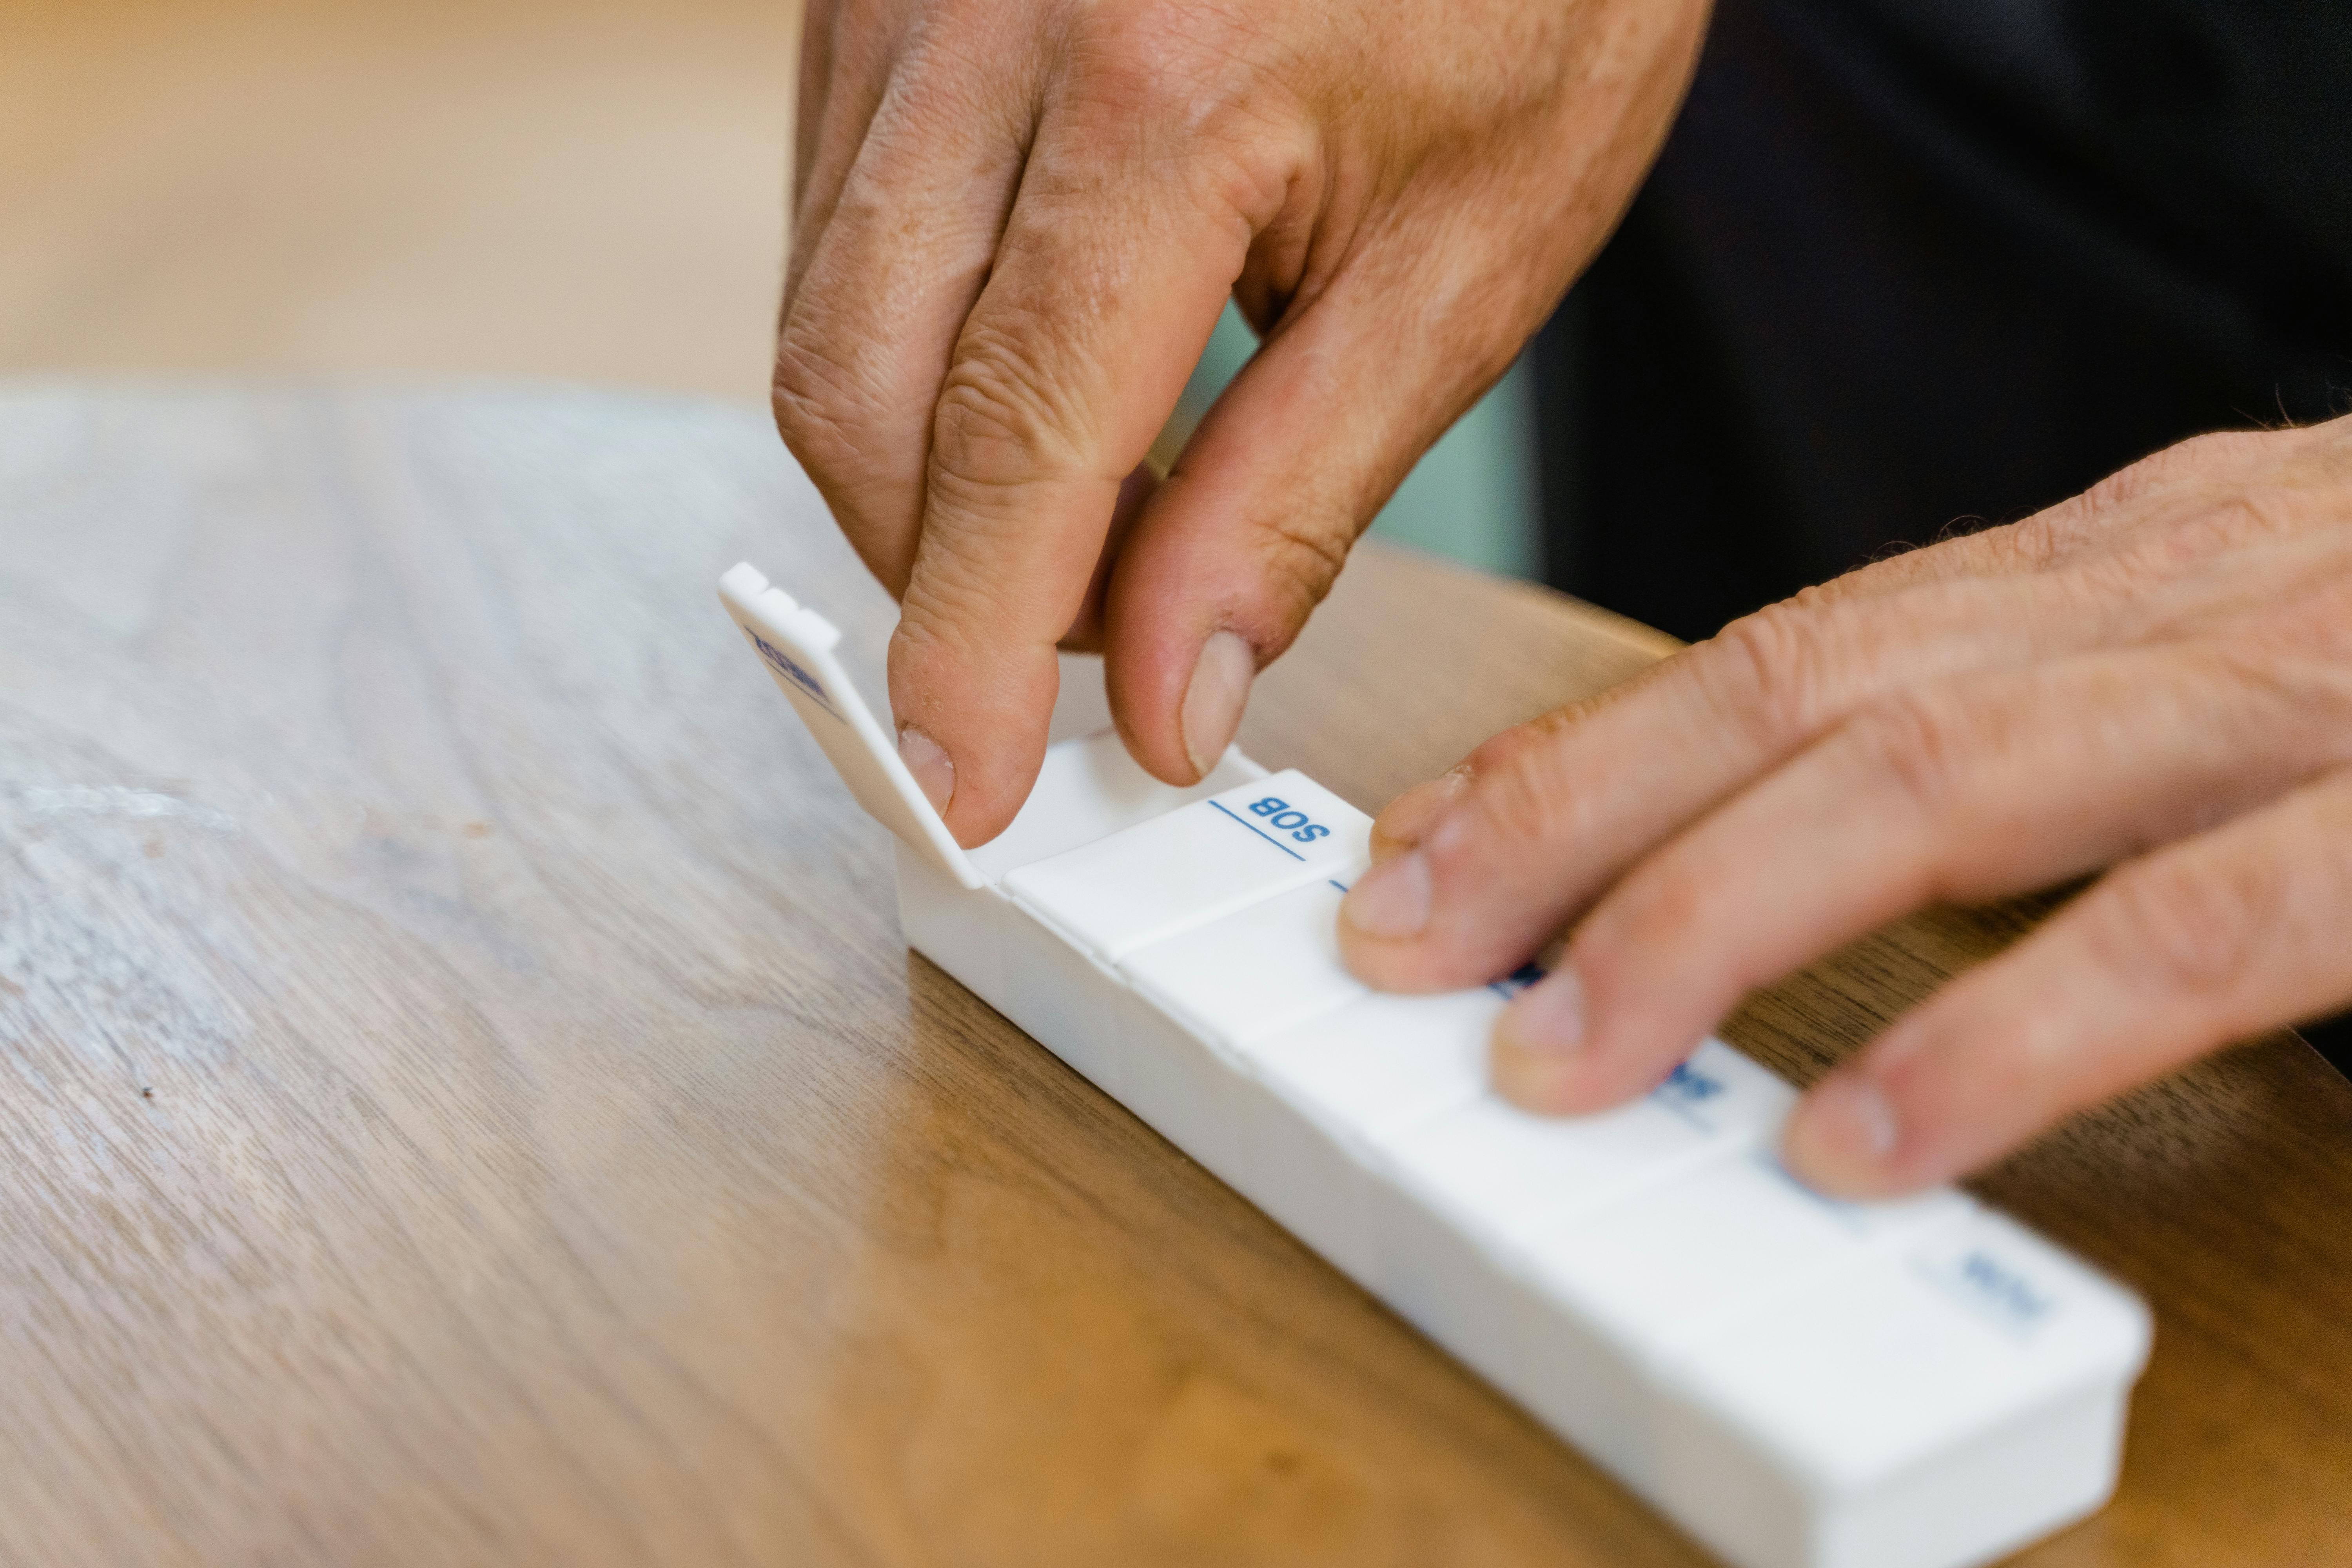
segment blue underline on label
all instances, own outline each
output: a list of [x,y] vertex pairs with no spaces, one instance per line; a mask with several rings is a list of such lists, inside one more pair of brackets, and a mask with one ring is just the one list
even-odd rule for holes
[[1296,859],[1303,861],[1306,858],[1271,837],[1254,825],[1242,818],[1213,799],[1207,803],[1272,846]]

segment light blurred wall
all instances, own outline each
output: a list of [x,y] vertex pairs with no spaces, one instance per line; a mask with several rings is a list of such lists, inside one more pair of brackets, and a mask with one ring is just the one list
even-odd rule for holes
[[764,400],[780,258],[798,7],[760,0],[0,0],[0,372],[62,370],[521,375],[623,383]]
[[[764,401],[782,253],[798,5],[785,0],[0,0],[0,374],[65,372],[539,377],[650,386]],[[1379,521],[1379,533],[1501,572],[1535,567],[1525,384],[1516,373],[1427,456]],[[1178,417],[1193,418],[1251,350],[1249,330],[1229,310]]]

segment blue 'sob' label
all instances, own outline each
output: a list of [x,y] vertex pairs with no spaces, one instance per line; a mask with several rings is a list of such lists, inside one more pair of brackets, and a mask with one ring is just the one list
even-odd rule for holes
[[2028,1330],[2036,1326],[2053,1311],[2054,1300],[2023,1274],[1980,1247],[1969,1250],[1952,1272],[1953,1281],[1973,1295],[1983,1308],[2016,1329]]
[[1301,843],[1311,843],[1330,835],[1331,829],[1327,826],[1312,821],[1307,813],[1297,809],[1278,797],[1268,796],[1251,803],[1247,809],[1276,830],[1286,833],[1293,839]]

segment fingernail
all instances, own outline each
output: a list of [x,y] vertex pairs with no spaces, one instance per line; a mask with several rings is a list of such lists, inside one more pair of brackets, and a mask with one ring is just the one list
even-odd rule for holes
[[1861,1073],[1849,1071],[1832,1076],[1812,1089],[1791,1117],[1784,1137],[1782,1157],[1790,1171],[1809,1184],[1833,1193],[1877,1186],[1900,1142],[1900,1128],[1894,1108],[1878,1086]]
[[1432,879],[1426,858],[1416,850],[1389,859],[1363,875],[1343,900],[1342,918],[1359,932],[1379,939],[1400,940],[1417,936],[1427,924],[1432,899]]
[[1585,990],[1573,968],[1562,966],[1519,995],[1496,1021],[1492,1065],[1496,1088],[1507,1099],[1529,1110],[1557,1110],[1565,1082],[1573,1072],[1584,1045],[1586,1016]]
[[1472,772],[1465,763],[1438,777],[1411,787],[1390,803],[1374,823],[1372,839],[1375,858],[1421,844],[1432,825],[1469,785]]
[[1224,629],[1212,635],[1202,646],[1180,709],[1180,730],[1187,756],[1198,775],[1204,776],[1216,765],[1236,732],[1256,670],[1255,655],[1248,643],[1237,634]]
[[1575,968],[1564,966],[1554,971],[1517,997],[1497,1021],[1497,1038],[1514,1049],[1533,1054],[1564,1056],[1582,1048],[1585,1025],[1585,993]]
[[898,750],[901,760],[935,810],[944,816],[954,792],[955,781],[953,762],[947,752],[923,731],[908,724],[898,731]]

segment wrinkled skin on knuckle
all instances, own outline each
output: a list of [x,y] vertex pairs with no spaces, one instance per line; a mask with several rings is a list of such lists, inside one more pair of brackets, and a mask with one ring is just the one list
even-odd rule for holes
[[1995,573],[2021,575],[2043,571],[2061,560],[2088,512],[2080,497],[2013,522],[1988,529],[1974,536],[1974,546],[1989,559],[1988,563]]
[[2105,915],[2092,924],[2088,937],[2099,963],[2126,985],[2158,994],[2221,999],[2235,989],[2254,966],[2262,944],[2285,903],[2285,879],[2275,863],[2243,856],[2227,861],[2167,857],[2131,864],[2112,872],[2102,888],[2107,895]]
[[2315,430],[2215,432],[2189,438],[2115,473],[2055,511],[2069,511],[2091,522],[2101,536],[2140,542],[2138,536],[2153,531],[2167,538],[2164,547],[2187,554],[2296,531],[2309,524],[2315,511],[2325,512],[2347,476],[2333,471],[2329,455],[2336,434],[2324,426]]
[[[2284,789],[2352,762],[2352,626],[2336,622],[2334,649],[2314,648],[2302,626],[2256,617],[2233,637],[2185,645],[2174,656],[2186,674],[2231,691],[2231,718],[2215,742],[2231,754],[2232,773],[2251,783],[2267,776]],[[2337,607],[2352,611],[2352,591],[2336,595]]]
[[1956,804],[1957,783],[1970,761],[1997,742],[1977,714],[1950,692],[1910,689],[1877,699],[1845,724],[1840,738],[1860,758],[1867,787],[1889,796],[1914,815],[1932,823],[1948,824]]
[[2278,485],[2264,479],[2198,491],[2123,533],[2116,541],[2116,557],[2133,579],[2153,584],[2205,572],[2218,560],[2301,534],[2315,517],[2318,499],[2296,487]]
[[969,328],[943,384],[935,412],[931,457],[934,487],[945,485],[980,496],[1080,474],[1085,416],[1080,403],[1030,355],[1026,342],[1002,327]]
[[854,163],[874,112],[894,72],[904,64],[912,46],[909,36],[923,15],[922,0],[848,0],[845,4],[814,5],[803,15],[799,85],[796,96],[791,245],[787,271],[787,298],[817,235],[809,218],[822,216],[824,205]]
[[1285,45],[1267,16],[1240,8],[1160,0],[1129,0],[1091,8],[1072,26],[1059,92],[1059,107],[1089,140],[1140,141],[1146,152],[1177,163],[1166,171],[1181,176],[1213,163],[1205,154],[1219,151],[1248,164],[1247,153],[1272,132],[1306,117],[1290,82],[1300,50]]
[[832,476],[855,468],[861,448],[856,427],[870,409],[853,364],[837,353],[821,328],[797,314],[787,321],[780,333],[771,383],[771,407],[781,437],[796,458],[814,474]]
[[1001,618],[1000,606],[989,579],[968,547],[944,549],[927,542],[923,573],[911,583],[902,601],[900,619],[894,638],[894,658],[900,656],[897,645],[904,644],[905,656],[921,662],[937,656],[940,662],[961,668],[981,655],[996,651],[999,640],[993,629]]
[[2083,494],[2082,500],[2094,512],[2112,513],[2165,495],[2185,486],[2198,486],[2222,477],[2243,465],[2261,462],[2269,457],[2270,432],[2228,431],[2198,435],[2152,454],[2104,479]]
[[[2205,448],[2236,454],[2237,467],[2222,476],[2204,475],[2142,494],[2072,549],[2061,571],[2082,585],[2130,640],[2173,640],[2218,635],[2243,636],[2245,626],[2295,620],[2299,610],[2352,572],[2352,432],[2322,426],[2309,430],[2235,434]],[[2188,465],[2193,455],[2171,459],[2177,467]]]
[[1764,755],[1778,754],[1822,729],[1835,683],[1835,660],[1826,612],[1785,601],[1736,620],[1687,656],[1698,659],[1692,671],[1712,711],[1740,729]]
[[1051,570],[1036,549],[1031,525],[1038,504],[1037,480],[1019,457],[998,454],[986,461],[1003,464],[1005,476],[973,477],[934,466],[915,571],[901,603],[904,622],[951,650],[959,666],[992,657],[1014,636],[1054,643],[1078,618],[1092,575]]
[[1186,3],[1182,0],[1113,0],[1090,7],[1073,23],[1068,47],[1069,76],[1076,88],[1108,114],[1192,128],[1253,96],[1282,54],[1268,16],[1234,6]]
[[1106,147],[1124,149],[1128,162],[1170,196],[1163,207],[1214,230],[1244,258],[1234,293],[1262,334],[1273,326],[1272,316],[1252,309],[1277,292],[1286,300],[1296,290],[1315,234],[1346,232],[1349,221],[1323,204],[1327,159],[1323,132],[1297,89],[1299,42],[1283,40],[1277,22],[1256,11],[1163,0],[1137,0],[1089,12],[1074,32],[1067,67],[1055,89],[1056,114],[1091,161]]
[[[771,411],[781,437],[820,492],[863,563],[895,596],[904,592],[913,552],[916,521],[910,474],[895,474],[887,465],[891,455],[861,428],[860,421],[871,416],[870,403],[857,388],[856,371],[832,356],[824,347],[788,330],[780,341],[771,387]],[[894,479],[906,479],[904,514],[897,513],[890,500]]]
[[1261,658],[1269,658],[1285,650],[1328,593],[1345,564],[1353,537],[1343,524],[1308,515],[1286,514],[1261,521],[1252,533],[1251,548],[1255,557],[1254,579],[1270,598],[1273,616],[1265,625],[1252,627]]
[[2112,553],[2119,531],[2158,516],[2179,504],[2185,488],[2203,482],[2207,460],[2188,450],[2202,437],[2156,453],[2106,477],[2092,487],[2016,523],[1985,531],[1979,537],[2002,556],[2007,568],[2020,572],[2069,567]]
[[2234,570],[2254,561],[2263,550],[2304,537],[2324,515],[2325,497],[2262,484],[2246,489],[2175,493],[2160,506],[2150,502],[2137,514],[2117,520],[2095,547],[2071,551],[2058,574],[2081,584],[2093,602],[2126,624],[2137,622],[2152,633],[2168,622],[2193,625],[2204,605],[2226,604]]

